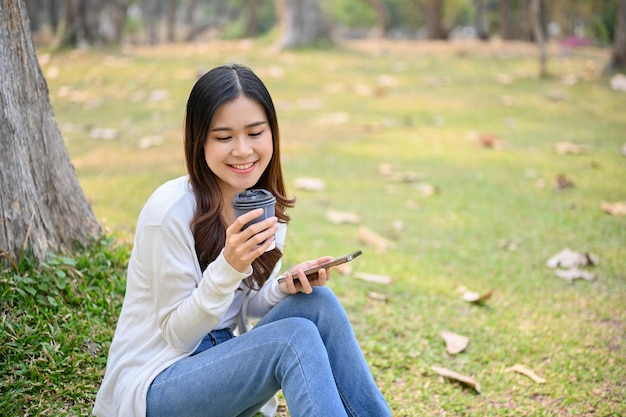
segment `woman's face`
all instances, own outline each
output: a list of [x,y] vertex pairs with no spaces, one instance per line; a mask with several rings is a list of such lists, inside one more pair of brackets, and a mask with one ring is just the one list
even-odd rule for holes
[[218,177],[218,184],[227,203],[233,200],[235,194],[255,185],[267,167],[273,154],[273,135],[263,107],[259,103],[244,96],[239,97],[224,104],[217,109],[211,121],[208,135],[204,147],[205,159],[209,169]]

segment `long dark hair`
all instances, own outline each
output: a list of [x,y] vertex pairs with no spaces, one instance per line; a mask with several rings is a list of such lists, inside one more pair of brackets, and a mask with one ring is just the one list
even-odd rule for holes
[[[275,212],[280,222],[287,223],[290,219],[285,209],[295,206],[295,199],[287,199],[280,160],[280,150],[279,129],[275,107],[268,90],[261,80],[247,67],[235,64],[216,67],[202,76],[192,88],[187,104],[185,126],[185,138],[184,143],[186,163],[190,182],[196,199],[196,211],[191,223],[191,228],[194,236],[196,252],[202,271],[219,255],[225,244],[227,226],[222,216],[223,198],[215,175],[207,165],[204,152],[204,145],[208,135],[211,121],[217,109],[224,104],[242,96],[258,102],[264,109],[273,137],[273,154],[267,167],[253,188],[263,188],[271,192],[277,199]],[[283,253],[277,248],[263,254],[252,263],[254,273],[245,281],[250,288],[260,288],[266,281]]]

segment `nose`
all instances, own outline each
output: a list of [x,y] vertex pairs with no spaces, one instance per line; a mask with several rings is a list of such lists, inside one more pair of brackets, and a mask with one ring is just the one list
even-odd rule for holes
[[252,147],[247,138],[243,137],[240,137],[235,140],[234,147],[232,151],[232,155],[239,157],[244,157],[249,156],[252,152]]

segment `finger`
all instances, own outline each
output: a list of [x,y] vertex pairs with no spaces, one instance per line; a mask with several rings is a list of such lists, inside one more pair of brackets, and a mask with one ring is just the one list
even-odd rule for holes
[[306,294],[311,294],[313,290],[310,282],[302,269],[299,269],[297,272],[299,280],[300,286],[300,291]]
[[262,208],[258,208],[245,213],[237,217],[231,226],[233,228],[237,231],[241,231],[245,225],[263,215],[264,211]]
[[293,276],[291,273],[287,273],[286,277],[287,289],[289,294],[294,294],[298,292],[298,290],[295,285]]

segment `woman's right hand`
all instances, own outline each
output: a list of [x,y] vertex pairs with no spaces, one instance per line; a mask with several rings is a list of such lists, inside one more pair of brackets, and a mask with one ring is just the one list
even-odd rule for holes
[[240,216],[226,229],[226,242],[224,252],[224,256],[227,262],[235,269],[240,272],[244,272],[248,270],[253,261],[264,253],[271,245],[274,241],[274,236],[278,229],[277,221],[277,217],[273,216],[251,225],[244,230],[241,230],[245,224],[261,216],[265,211],[261,208],[250,211]]

